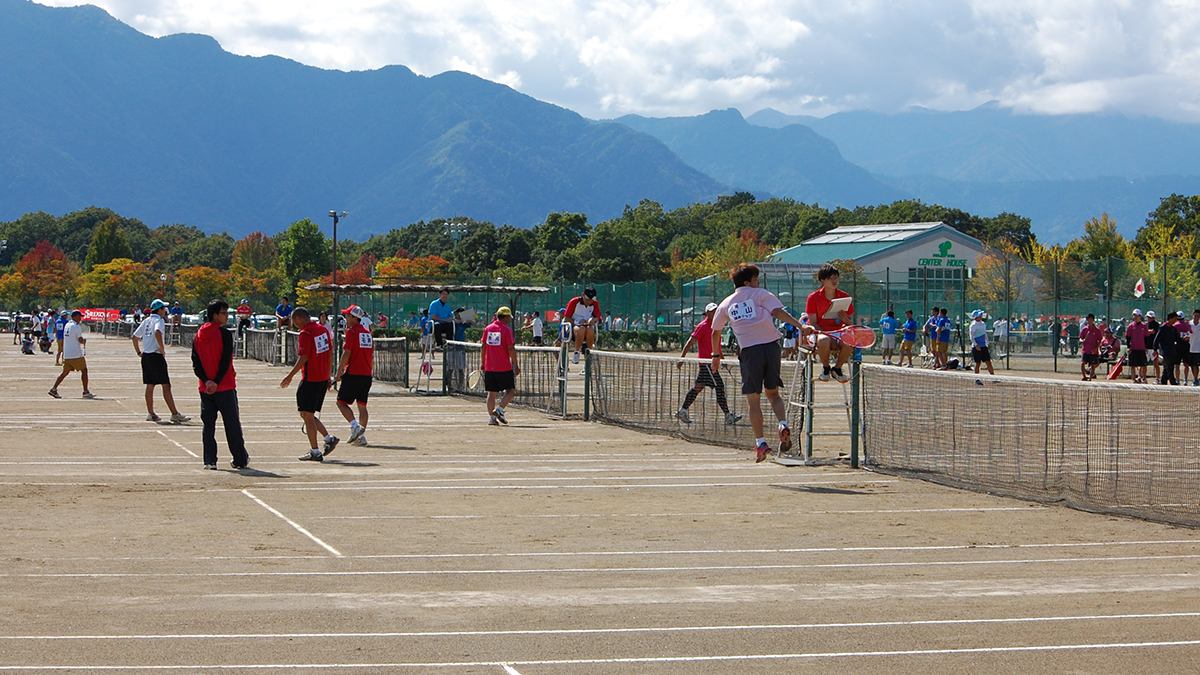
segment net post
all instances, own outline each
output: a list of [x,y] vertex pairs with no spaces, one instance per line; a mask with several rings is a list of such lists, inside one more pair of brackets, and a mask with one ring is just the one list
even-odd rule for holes
[[567,390],[568,346],[565,341],[560,348],[558,376],[558,386],[561,404],[561,417],[566,420],[567,414]]
[[590,421],[591,405],[591,391],[592,355],[590,349],[584,358],[584,381],[583,404],[583,417],[584,421]]
[[814,386],[813,382],[816,363],[814,355],[811,351],[806,358],[807,362],[806,375],[804,381],[806,405],[804,411],[805,438],[804,459],[805,465],[811,461],[813,449],[813,422],[814,418],[813,405]]
[[854,358],[851,362],[851,393],[850,466],[855,469],[859,468],[860,440],[859,436],[861,424],[860,410],[862,369],[860,360]]
[[403,336],[404,352],[404,371],[403,386],[407,389],[410,385],[410,352],[407,338]]

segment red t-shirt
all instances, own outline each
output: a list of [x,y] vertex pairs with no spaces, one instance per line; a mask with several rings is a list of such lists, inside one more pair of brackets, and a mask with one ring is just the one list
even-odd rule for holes
[[513,370],[508,347],[515,345],[514,335],[510,327],[498,320],[496,320],[485,328],[482,339],[483,359],[484,363],[483,370],[487,372],[507,372]]
[[344,350],[350,355],[345,374],[371,376],[373,372],[373,336],[361,323],[347,330],[344,346]]
[[712,345],[713,329],[711,323],[706,316],[696,327],[692,334],[697,346],[699,359],[706,360],[711,360],[712,356]]
[[252,313],[252,308],[248,305],[239,305],[236,310],[236,314],[240,317],[244,318],[248,318]]
[[309,321],[300,332],[297,356],[309,356],[303,368],[303,380],[314,382],[327,382],[330,378],[330,374],[333,338],[328,329],[316,321]]
[[[818,329],[824,332],[829,332],[839,330],[845,327],[839,318],[827,319],[823,317],[832,304],[832,300],[826,297],[824,289],[822,288],[815,291],[808,296],[805,310],[808,314],[810,323],[814,323]],[[835,292],[835,298],[849,297],[849,294],[838,288]],[[854,311],[852,302],[846,313],[853,315]]]
[[1082,352],[1085,354],[1099,354],[1100,344],[1103,336],[1102,329],[1097,325],[1087,325],[1085,324],[1081,330],[1080,334],[1080,338],[1082,342]]
[[598,300],[593,299],[590,308],[582,302],[582,297],[575,297],[570,300],[566,307],[566,316],[571,318],[577,323],[593,318],[599,320],[602,316]]

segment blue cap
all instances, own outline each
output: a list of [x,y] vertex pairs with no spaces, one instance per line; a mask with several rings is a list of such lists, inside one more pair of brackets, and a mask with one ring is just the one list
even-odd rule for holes
[[161,308],[167,307],[167,303],[160,299],[154,299],[150,305],[150,310],[155,311]]

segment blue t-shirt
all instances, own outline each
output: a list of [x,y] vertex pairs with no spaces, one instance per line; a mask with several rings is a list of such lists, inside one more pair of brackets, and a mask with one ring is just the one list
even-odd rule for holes
[[786,339],[793,339],[797,337],[797,331],[798,329],[790,324],[785,324],[783,330],[783,334]]
[[465,335],[468,324],[464,322],[455,322],[454,333],[454,340],[460,342],[465,341]]
[[916,334],[919,327],[914,317],[906,320],[904,327],[904,333],[903,338],[905,341],[916,342]]
[[445,303],[438,299],[430,303],[429,310],[429,315],[430,319],[440,319],[448,321],[453,319],[453,311],[449,304]]
[[947,317],[940,317],[937,323],[938,333],[937,338],[939,342],[950,342],[950,334],[952,323]]
[[183,311],[182,307],[177,306],[175,307],[174,307],[170,310],[170,314],[175,315],[182,315]]
[[936,339],[936,328],[938,320],[938,316],[932,316],[924,323],[924,332],[932,339]]
[[430,331],[430,319],[426,316],[421,316],[419,319],[419,324],[422,336],[429,335]]
[[285,306],[281,304],[276,307],[275,311],[276,315],[285,318],[289,318],[294,308],[294,307],[290,305]]
[[63,339],[65,327],[69,320],[67,317],[60,317],[56,320],[55,325],[56,339],[61,340]]
[[886,316],[880,320],[881,332],[884,335],[893,335],[896,333],[899,323],[895,318]]

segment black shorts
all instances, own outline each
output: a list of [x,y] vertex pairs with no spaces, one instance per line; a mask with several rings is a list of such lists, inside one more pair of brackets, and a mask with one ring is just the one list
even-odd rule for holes
[[372,377],[363,375],[345,374],[342,378],[337,398],[339,402],[349,404],[355,402],[366,405],[372,382]]
[[724,389],[724,384],[719,374],[714,374],[710,364],[701,364],[696,378],[694,384],[710,387]]
[[1082,356],[1082,360],[1083,364],[1088,365],[1098,365],[1100,362],[1100,354],[1090,354],[1084,353]]
[[1189,366],[1193,367],[1200,368],[1200,353],[1192,352],[1187,354],[1186,362]]
[[141,359],[142,376],[143,384],[150,385],[170,385],[167,363],[163,354],[158,352],[143,352]]
[[776,389],[782,385],[781,372],[781,349],[778,341],[741,348],[739,355],[739,361],[742,378],[741,393],[746,394],[761,394],[764,389]]
[[541,336],[535,336],[531,339],[533,340],[533,345],[538,346],[542,346],[543,344],[543,337]]
[[484,371],[484,387],[486,392],[503,392],[515,389],[515,375],[513,370],[500,372],[488,371]]
[[1128,365],[1131,367],[1144,367],[1148,365],[1146,350],[1129,350],[1127,356]]
[[297,408],[300,412],[308,412],[315,413],[321,411],[329,383],[328,380],[320,382],[315,382],[304,380],[300,384],[296,394]]
[[433,327],[432,334],[437,345],[440,346],[444,344],[447,340],[453,339],[454,327],[452,323],[435,323]]
[[982,347],[977,346],[972,348],[972,357],[976,363],[983,363],[990,362],[992,359],[990,352],[990,348],[986,346]]

